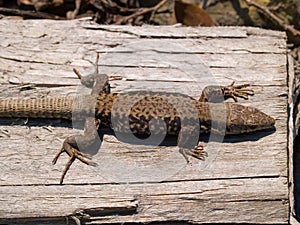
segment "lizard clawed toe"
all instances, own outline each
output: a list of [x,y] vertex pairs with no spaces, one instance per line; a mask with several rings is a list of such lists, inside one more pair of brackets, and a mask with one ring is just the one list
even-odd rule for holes
[[201,160],[205,160],[205,157],[209,156],[208,155],[206,151],[205,151],[203,146],[201,145],[196,145],[194,149],[190,151],[190,155],[196,158]]
[[235,102],[237,102],[237,98],[249,99],[248,98],[249,95],[254,95],[254,91],[251,89],[249,89],[245,88],[250,86],[250,84],[234,85],[235,82],[232,82],[230,85],[222,87],[222,89],[225,99],[232,98],[233,98]]
[[192,149],[180,148],[179,152],[183,155],[187,162],[188,164],[189,162],[187,155],[188,157],[188,155],[201,160],[205,160],[205,157],[209,156],[208,155],[206,151],[204,149],[202,145],[199,145],[195,146],[195,148],[191,150]]
[[69,156],[70,157],[67,163],[66,164],[61,176],[60,180],[60,184],[62,184],[65,176],[73,162],[77,159],[84,163],[88,165],[95,166],[98,164],[90,160],[86,160],[89,159],[91,159],[93,157],[89,154],[83,153],[78,150],[70,145],[69,143],[65,142],[64,142],[63,146],[60,150],[55,156],[52,162],[52,164],[56,164],[57,161],[60,156],[63,152],[66,152]]

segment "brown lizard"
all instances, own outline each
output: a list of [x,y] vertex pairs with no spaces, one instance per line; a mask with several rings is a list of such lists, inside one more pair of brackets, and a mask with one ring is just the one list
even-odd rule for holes
[[[61,149],[52,160],[54,165],[62,153],[66,152],[70,157],[64,168],[60,181],[61,185],[72,163],[77,159],[88,165],[97,165],[91,160],[91,155],[84,152],[92,145],[98,136],[102,139],[104,127],[111,129],[116,133],[125,133],[132,132],[135,136],[166,135],[178,135],[177,144],[181,152],[188,162],[188,155],[200,159],[205,159],[206,153],[200,144],[198,146],[199,132],[222,132],[222,128],[226,134],[238,134],[268,129],[274,126],[276,120],[255,108],[234,103],[222,103],[223,99],[233,98],[236,102],[238,97],[246,99],[255,92],[247,88],[249,84],[222,86],[209,86],[203,89],[199,101],[186,95],[176,93],[156,92],[138,91],[119,94],[110,92],[107,75],[99,75],[97,65],[95,74],[83,77],[75,68],[74,71],[81,80],[83,85],[92,89],[92,94],[83,98],[71,97],[66,97],[31,99],[9,99],[0,101],[0,117],[60,118],[71,120],[85,119],[84,134],[70,137],[65,140]],[[215,105],[223,105],[223,109],[213,117],[211,112]],[[218,125],[212,130],[214,121]],[[223,115],[224,119],[216,122]],[[98,65],[98,56],[96,63]]]

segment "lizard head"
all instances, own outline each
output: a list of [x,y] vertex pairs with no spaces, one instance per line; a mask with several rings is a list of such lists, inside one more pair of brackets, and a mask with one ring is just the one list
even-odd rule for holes
[[275,123],[275,119],[254,107],[240,105],[238,104],[228,104],[227,107],[227,118],[226,133],[229,134],[236,134],[252,132],[261,130],[270,129],[274,127]]

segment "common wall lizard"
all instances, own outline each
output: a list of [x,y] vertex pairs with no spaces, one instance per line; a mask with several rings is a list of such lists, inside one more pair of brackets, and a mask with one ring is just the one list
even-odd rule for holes
[[[188,162],[188,155],[200,159],[204,159],[206,154],[201,145],[194,145],[194,140],[199,138],[198,134],[199,130],[194,130],[200,128],[200,132],[220,132],[217,130],[211,131],[212,122],[211,109],[214,104],[223,104],[225,111],[219,113],[225,115],[224,121],[217,121],[221,128],[223,123],[226,134],[238,134],[257,131],[258,130],[268,129],[274,126],[275,120],[268,115],[253,107],[240,105],[235,103],[221,103],[224,99],[233,98],[236,102],[238,97],[247,99],[248,95],[252,95],[253,91],[247,88],[248,84],[242,85],[216,86],[208,86],[203,90],[199,100],[190,97],[182,94],[175,93],[153,92],[131,92],[120,94],[114,93],[110,93],[109,85],[107,76],[98,74],[97,66],[95,74],[83,77],[80,74],[75,68],[74,71],[81,80],[82,84],[92,89],[91,95],[83,97],[84,106],[77,104],[76,97],[66,97],[31,99],[8,99],[0,101],[0,117],[20,117],[43,118],[64,118],[70,120],[77,118],[85,120],[84,135],[73,136],[69,137],[65,140],[61,149],[56,155],[53,160],[53,164],[55,164],[60,155],[65,152],[69,155],[69,159],[65,166],[60,181],[62,185],[65,176],[72,163],[77,159],[88,165],[97,165],[91,159],[92,156],[79,150],[87,150],[95,140],[98,135],[103,136],[102,128],[107,128],[111,129],[115,132],[128,132],[125,125],[129,123],[130,131],[136,135],[148,136],[153,133],[164,135],[164,132],[170,135],[178,135],[177,145]],[[124,109],[130,105],[129,112]],[[177,110],[175,105],[179,105],[181,109]],[[121,96],[116,106],[116,99]],[[111,124],[113,116],[115,123]],[[155,129],[151,128],[151,121]],[[197,110],[193,112],[192,108]],[[184,123],[184,127],[180,126]]]

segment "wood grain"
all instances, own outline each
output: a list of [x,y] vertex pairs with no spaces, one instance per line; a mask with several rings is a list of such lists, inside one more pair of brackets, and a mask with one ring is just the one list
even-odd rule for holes
[[[96,52],[100,52],[100,72],[109,74],[113,92],[148,89],[184,93],[198,98],[204,85],[212,84],[229,84],[234,80],[238,83],[250,83],[256,94],[247,101],[241,99],[240,104],[255,106],[276,119],[276,131],[259,132],[252,134],[226,137],[219,142],[205,142],[209,156],[205,162],[193,160],[187,165],[175,146],[145,146],[119,142],[113,135],[105,135],[100,151],[95,153],[93,159],[99,165],[92,168],[75,161],[65,179],[65,186],[57,185],[67,157],[61,157],[55,166],[51,165],[52,159],[65,138],[82,130],[72,129],[72,123],[62,120],[0,119],[0,166],[1,170],[0,191],[0,222],[31,221],[51,221],[58,224],[74,215],[89,224],[163,221],[205,223],[238,223],[287,224],[289,220],[287,157],[287,100],[286,41],[284,33],[253,28],[235,27],[194,28],[170,26],[155,27],[105,26],[96,25],[87,20],[61,21],[0,21],[0,98],[29,98],[78,94],[79,81],[71,70],[74,66],[85,75],[92,73]],[[80,210],[87,217],[82,218],[77,214]],[[195,67],[193,74],[188,70]]]

